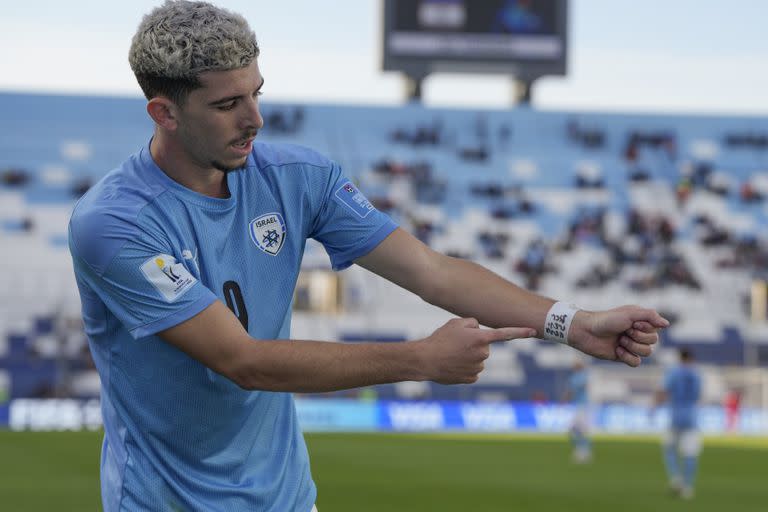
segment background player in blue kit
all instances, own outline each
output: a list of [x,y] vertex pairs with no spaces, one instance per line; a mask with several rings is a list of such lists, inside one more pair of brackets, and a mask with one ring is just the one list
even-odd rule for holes
[[570,401],[574,408],[574,414],[570,432],[570,439],[573,447],[572,460],[577,463],[586,463],[592,461],[592,448],[590,436],[591,414],[589,403],[589,390],[588,386],[589,376],[587,368],[583,361],[577,360],[567,381],[566,399]]
[[[88,191],[75,206],[70,223],[70,245],[90,347],[101,379],[105,435],[100,466],[103,510],[311,511],[317,496],[291,393],[328,391],[409,380],[450,384],[476,382],[492,342],[542,334],[589,354],[635,366],[650,353],[667,321],[655,311],[630,305],[602,312],[585,311],[526,291],[473,263],[437,254],[377,211],[335,163],[307,148],[253,142],[263,123],[258,104],[264,79],[258,65],[259,47],[243,17],[202,2],[174,1],[152,11],[142,20],[130,47],[129,62],[147,98],[147,111],[156,127],[149,143]],[[402,343],[356,344],[290,339],[291,302],[307,238],[323,243],[336,270],[357,264],[461,317],[450,321],[425,338]]]
[[660,401],[668,403],[670,418],[670,425],[663,444],[664,458],[671,490],[685,499],[693,498],[694,484],[701,447],[700,435],[697,428],[697,405],[701,395],[701,377],[693,364],[694,358],[692,352],[688,349],[679,350],[680,364],[669,370],[665,378],[664,389],[660,395]]

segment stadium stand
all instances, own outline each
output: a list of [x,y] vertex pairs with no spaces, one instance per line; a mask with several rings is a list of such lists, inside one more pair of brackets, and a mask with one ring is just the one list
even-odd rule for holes
[[[505,111],[446,110],[412,105],[385,107],[322,105],[267,105],[263,109],[266,124],[261,140],[308,145],[340,163],[376,206],[390,214],[407,229],[439,251],[480,262],[505,277],[547,295],[567,298],[586,308],[603,308],[630,301],[656,307],[674,321],[650,366],[661,365],[678,345],[693,346],[699,361],[711,367],[768,364],[768,326],[750,321],[750,291],[754,280],[766,278],[768,247],[764,231],[768,217],[768,122],[765,118],[556,112],[522,108]],[[66,243],[66,227],[72,204],[94,181],[148,141],[151,130],[141,100],[0,94],[0,107],[6,114],[0,121],[0,314],[0,397],[40,396],[96,396],[99,388],[79,319],[79,304]],[[450,316],[356,267],[341,273],[331,307],[316,307],[301,284],[292,326],[295,338],[395,341],[425,336]],[[378,387],[374,393],[383,398],[547,400],[558,397],[575,353],[564,347],[532,341],[496,346],[478,385],[468,386],[406,383]],[[329,265],[321,245],[311,242],[306,247],[305,273],[328,273]],[[710,400],[719,401],[729,388],[723,380],[708,387]],[[625,383],[603,397],[608,402],[627,398],[631,386]],[[27,115],[33,102],[38,116]]]

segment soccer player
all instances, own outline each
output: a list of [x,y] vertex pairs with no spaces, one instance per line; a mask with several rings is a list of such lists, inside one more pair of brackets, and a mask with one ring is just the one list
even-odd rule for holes
[[669,370],[665,378],[664,390],[660,393],[660,402],[668,402],[670,417],[670,426],[663,443],[664,459],[669,481],[670,490],[684,499],[691,499],[694,494],[694,484],[701,447],[700,435],[697,429],[697,406],[701,392],[701,378],[693,363],[694,358],[691,350],[683,348],[679,352],[680,364]]
[[573,448],[572,461],[582,464],[590,462],[592,458],[592,447],[589,435],[591,420],[590,415],[588,387],[588,371],[583,361],[579,360],[573,365],[573,371],[569,377],[567,385],[566,397],[574,406],[574,415],[570,433],[570,438]]
[[[476,264],[435,253],[374,208],[336,164],[308,148],[254,142],[263,120],[258,107],[264,79],[258,63],[259,48],[254,34],[242,16],[203,2],[169,1],[143,17],[129,50],[129,63],[147,99],[146,111],[155,124],[150,142],[99,181],[77,203],[69,225],[70,245],[89,343],[101,380],[105,435],[101,460],[102,501],[105,512],[144,510],[310,512],[317,495],[291,392],[323,392],[401,381],[432,381],[446,384],[476,382],[492,342],[542,335],[594,356],[637,366],[658,340],[657,330],[669,324],[654,310],[629,305],[605,311],[587,311],[525,291]],[[342,343],[290,339],[291,302],[307,238],[323,243],[336,270],[357,264],[457,315],[426,338],[399,343]],[[307,76],[307,87],[329,76]]]

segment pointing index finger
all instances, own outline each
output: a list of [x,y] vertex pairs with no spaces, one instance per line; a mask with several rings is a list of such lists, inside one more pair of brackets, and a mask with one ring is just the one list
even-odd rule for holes
[[654,310],[646,310],[644,315],[641,315],[641,317],[636,319],[638,321],[645,321],[650,324],[654,327],[659,328],[665,328],[669,326],[670,322],[666,318],[662,317],[659,313]]

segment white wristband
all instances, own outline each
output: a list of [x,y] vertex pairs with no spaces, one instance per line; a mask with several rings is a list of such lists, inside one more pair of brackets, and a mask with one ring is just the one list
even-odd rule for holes
[[559,342],[567,345],[568,334],[573,319],[575,315],[579,310],[575,305],[563,302],[556,302],[550,309],[547,314],[544,326],[544,338],[548,340]]

